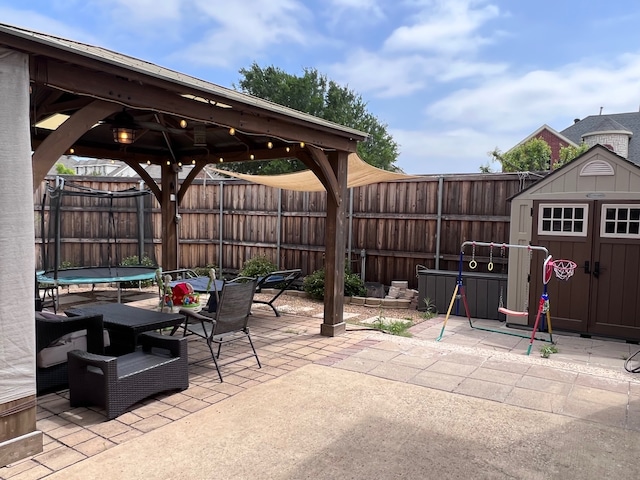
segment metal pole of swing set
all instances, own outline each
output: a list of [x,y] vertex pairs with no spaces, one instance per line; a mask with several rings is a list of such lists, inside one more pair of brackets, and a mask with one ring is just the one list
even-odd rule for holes
[[436,341],[440,341],[442,338],[448,320],[459,290],[462,285],[462,273],[463,257],[464,253],[461,247],[459,259],[459,271],[454,292],[451,299],[441,330],[440,335],[436,339]]
[[[462,290],[463,286],[462,275],[464,251],[465,246],[496,247],[503,247],[517,249],[535,250],[544,252],[546,258],[550,255],[547,248],[542,246],[512,244],[489,242],[466,241],[461,244],[459,262],[459,270],[456,285],[439,337],[436,338],[436,341],[441,341],[447,322],[456,299],[457,294]],[[456,310],[456,316],[458,313],[457,308]],[[546,291],[546,283],[545,285],[545,293]]]

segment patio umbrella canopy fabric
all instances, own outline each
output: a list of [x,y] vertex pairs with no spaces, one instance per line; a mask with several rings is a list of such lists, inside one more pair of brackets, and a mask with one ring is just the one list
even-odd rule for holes
[[[252,182],[276,188],[281,188],[287,190],[314,192],[326,191],[324,186],[311,170],[307,170],[290,174],[274,175],[270,176],[264,175],[255,175],[243,174],[220,169],[212,169],[217,172]],[[348,177],[347,184],[348,188],[356,187],[376,183],[412,179],[417,177],[415,176],[383,170],[364,162],[355,152],[348,155]]]

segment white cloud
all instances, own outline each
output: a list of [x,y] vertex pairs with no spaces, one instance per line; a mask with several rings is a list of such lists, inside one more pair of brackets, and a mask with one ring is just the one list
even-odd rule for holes
[[383,9],[377,0],[330,0],[327,11],[331,19],[331,24],[334,25],[341,21],[347,21],[347,23],[369,23],[379,21],[385,17]]
[[474,0],[442,0],[434,2],[427,2],[422,10],[417,13],[415,23],[401,26],[394,31],[384,43],[384,50],[392,52],[417,51],[433,52],[449,56],[461,54],[465,56],[482,46],[491,42],[490,38],[479,34],[478,30],[487,22],[499,16],[499,9],[493,5],[484,5]]
[[185,6],[190,3],[183,0],[112,0],[106,3],[102,0],[98,0],[93,2],[95,6],[110,12],[114,19],[127,24],[142,26],[149,24],[155,24],[159,21],[171,20],[176,21],[180,18],[181,6]]
[[[425,111],[428,116],[452,124],[476,125],[489,130],[504,132],[519,131],[529,128],[533,130],[544,123],[550,124],[556,119],[563,121],[598,113],[600,106],[605,106],[605,112],[622,112],[636,109],[633,103],[637,101],[640,81],[640,55],[624,55],[608,65],[593,65],[589,62],[567,65],[556,71],[546,70],[531,71],[518,76],[512,74],[490,79],[474,89],[459,90],[429,106]],[[570,123],[557,125],[557,129],[565,129]]]
[[472,78],[475,82],[484,77],[502,74],[508,69],[504,62],[494,63],[474,60],[477,49],[492,40],[477,33],[485,24],[500,15],[497,7],[478,0],[405,1],[402,5],[415,14],[406,16],[405,24],[395,29],[384,42],[378,51],[357,50],[342,61],[329,66],[331,73],[342,83],[348,84],[360,92],[369,92],[380,97],[394,97],[409,96],[438,82],[445,83]]
[[86,31],[80,26],[72,30],[69,24],[52,18],[31,10],[22,10],[0,6],[0,16],[1,22],[7,24],[47,34],[64,38],[72,38],[75,40],[88,43],[99,44],[97,39],[90,33]]
[[[487,153],[495,147],[494,141],[512,141],[511,137],[496,138],[489,132],[461,127],[448,130],[411,130],[391,129],[391,133],[400,146],[400,154],[397,165],[407,173],[424,174],[435,172],[440,173],[478,173],[481,165],[487,164],[490,160]],[[486,144],[492,146],[485,148]]]
[[175,55],[194,63],[206,65],[229,66],[247,59],[252,61],[268,52],[272,48],[280,48],[288,44],[299,45],[309,43],[309,32],[302,23],[311,15],[302,4],[293,0],[271,0],[267,2],[256,0],[219,4],[210,0],[195,0],[195,4],[200,14],[206,16],[207,24],[203,34],[199,40]]

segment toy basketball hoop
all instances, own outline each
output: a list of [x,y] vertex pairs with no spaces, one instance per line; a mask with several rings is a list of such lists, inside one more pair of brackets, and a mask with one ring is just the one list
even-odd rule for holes
[[544,284],[548,284],[554,272],[558,279],[563,280],[568,280],[573,275],[576,268],[577,268],[577,264],[573,261],[564,259],[554,260],[550,254],[545,260],[543,264],[543,280]]
[[573,275],[577,265],[576,263],[570,260],[566,260],[552,260],[553,270],[557,278],[561,280],[567,280]]

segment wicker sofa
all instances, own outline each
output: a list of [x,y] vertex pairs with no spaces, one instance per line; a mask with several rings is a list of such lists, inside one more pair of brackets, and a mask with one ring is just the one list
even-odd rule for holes
[[68,382],[67,352],[74,349],[84,349],[97,354],[104,354],[105,340],[108,344],[108,337],[103,328],[103,315],[92,315],[73,317],[74,318],[43,312],[36,312],[35,318],[36,326],[36,379],[38,395],[67,388]]
[[98,355],[79,350],[75,350],[68,353],[70,404],[73,407],[95,405],[105,408],[107,419],[113,419],[125,412],[129,407],[143,399],[160,392],[176,389],[185,390],[189,387],[188,372],[187,337],[173,337],[151,332],[139,334],[138,339],[140,346],[136,351],[117,357]]

